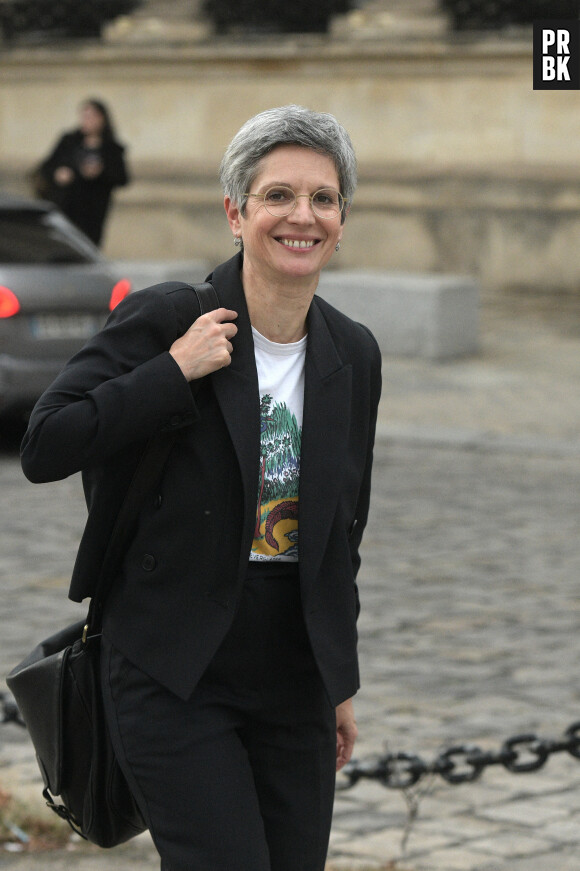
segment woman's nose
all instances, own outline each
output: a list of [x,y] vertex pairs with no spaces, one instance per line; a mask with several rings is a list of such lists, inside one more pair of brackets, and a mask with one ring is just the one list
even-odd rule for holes
[[290,216],[301,221],[313,222],[315,218],[311,205],[310,198],[306,195],[298,195],[296,198],[296,204]]

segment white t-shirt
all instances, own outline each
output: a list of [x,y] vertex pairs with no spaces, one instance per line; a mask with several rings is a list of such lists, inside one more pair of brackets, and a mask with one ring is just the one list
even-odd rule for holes
[[298,499],[304,387],[304,368],[307,336],[295,343],[280,344],[270,341],[252,328],[259,385],[261,429],[260,467],[255,531],[250,560],[298,561]]

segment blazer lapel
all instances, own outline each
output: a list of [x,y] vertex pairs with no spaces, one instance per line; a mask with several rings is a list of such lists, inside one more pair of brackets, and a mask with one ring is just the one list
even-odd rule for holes
[[238,332],[232,341],[233,349],[230,366],[212,373],[210,379],[238,459],[244,491],[244,530],[240,567],[246,569],[253,535],[257,502],[260,440],[260,411],[258,382],[250,320],[240,277],[241,259],[238,255],[217,268],[209,279],[213,283],[222,306],[237,311],[238,315],[236,322]]
[[299,513],[299,544],[301,575],[305,589],[317,574],[329,534],[342,483],[344,458],[346,454],[350,421],[352,370],[350,364],[344,365],[339,355],[328,327],[314,297],[308,317],[308,343],[306,357],[304,403],[300,474]]

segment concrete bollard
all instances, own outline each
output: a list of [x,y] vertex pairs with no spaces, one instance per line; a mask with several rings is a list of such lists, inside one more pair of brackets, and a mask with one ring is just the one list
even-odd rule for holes
[[478,351],[478,326],[479,286],[477,281],[469,277],[447,275],[396,273],[372,270],[337,270],[322,273],[317,293],[350,317],[368,326],[376,338],[384,355],[414,356],[431,359],[442,359],[473,354]]

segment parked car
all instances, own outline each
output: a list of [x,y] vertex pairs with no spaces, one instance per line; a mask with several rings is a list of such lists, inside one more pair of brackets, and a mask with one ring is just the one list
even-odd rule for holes
[[131,290],[130,281],[114,274],[114,270],[96,247],[51,204],[32,199],[20,198],[0,194],[0,416],[26,415],[69,358],[95,333],[102,327],[109,313]]

